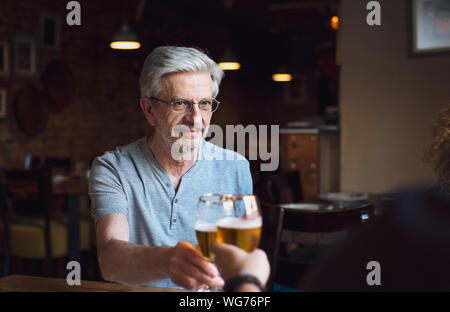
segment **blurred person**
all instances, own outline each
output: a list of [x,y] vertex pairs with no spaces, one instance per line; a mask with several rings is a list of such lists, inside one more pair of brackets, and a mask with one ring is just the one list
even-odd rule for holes
[[[396,198],[392,206],[380,217],[370,224],[363,227],[336,249],[334,253],[307,273],[305,277],[300,283],[299,288],[306,291],[450,291],[450,269],[448,265],[450,261],[450,201],[441,192],[419,190],[402,191]],[[376,261],[379,265],[379,284],[374,284],[374,267],[367,267],[371,261]]]
[[435,186],[434,189],[447,195],[450,196],[450,104],[440,111],[438,120],[434,129],[434,139],[425,156],[425,160],[432,164],[438,176],[438,182]]
[[[251,194],[253,186],[248,161],[238,154],[216,146],[204,140],[213,114],[219,103],[214,99],[218,94],[223,72],[217,64],[200,50],[193,48],[165,46],[156,48],[145,60],[140,77],[140,106],[149,124],[154,127],[154,134],[102,155],[94,160],[90,176],[89,187],[92,215],[96,224],[99,265],[103,279],[129,285],[148,285],[175,288],[197,289],[207,284],[214,287],[222,287],[224,283],[215,266],[203,258],[199,251],[194,248],[196,241],[194,226],[195,210],[200,196],[206,193],[230,194],[237,193]],[[216,157],[219,152],[223,160],[208,156],[213,150]]]
[[[374,221],[362,227],[349,238],[334,248],[330,255],[312,267],[299,282],[298,290],[302,291],[325,292],[356,291],[450,291],[450,269],[448,265],[450,261],[450,199],[437,191],[410,190],[401,193],[397,196],[391,209]],[[216,263],[225,280],[230,280],[245,272],[258,278],[262,284],[266,283],[269,272],[267,258],[258,250],[251,254],[232,246],[214,243],[211,248],[216,255]],[[261,289],[253,283],[246,283],[242,283],[233,288],[234,291],[260,291]],[[376,276],[375,267],[367,266],[375,261],[379,264],[379,277]]]
[[224,280],[226,280],[225,290],[230,291],[252,292],[264,290],[266,284],[270,273],[270,265],[267,256],[263,250],[257,249],[249,253],[240,248],[233,245],[222,243],[216,241],[212,243],[211,248],[212,252],[215,253],[215,262]]

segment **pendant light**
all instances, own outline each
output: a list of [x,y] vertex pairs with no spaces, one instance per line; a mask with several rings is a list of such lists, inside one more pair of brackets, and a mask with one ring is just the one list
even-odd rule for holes
[[223,70],[237,70],[241,68],[240,64],[237,60],[231,53],[230,49],[227,49],[223,57],[219,60],[219,64],[218,64],[222,69]]
[[272,76],[272,80],[276,82],[288,82],[292,80],[292,76],[287,70],[285,66],[281,65],[280,65],[276,71]]
[[124,23],[121,28],[120,32],[116,33],[113,37],[113,41],[109,44],[112,49],[121,49],[125,50],[130,49],[139,49],[141,45],[139,41],[138,36],[134,33],[130,31],[130,26],[126,23]]

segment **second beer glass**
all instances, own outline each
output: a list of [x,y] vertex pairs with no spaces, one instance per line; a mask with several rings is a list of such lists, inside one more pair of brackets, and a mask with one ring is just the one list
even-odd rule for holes
[[233,209],[228,209],[226,212],[226,217],[217,221],[217,240],[219,241],[237,246],[249,253],[258,247],[260,239],[262,227],[262,219],[259,205],[256,196],[252,195],[231,195],[230,198],[233,203]]

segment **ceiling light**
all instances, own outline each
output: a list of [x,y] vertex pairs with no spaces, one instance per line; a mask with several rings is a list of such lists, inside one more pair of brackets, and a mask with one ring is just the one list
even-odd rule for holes
[[272,75],[272,80],[278,82],[288,82],[292,80],[292,76],[287,70],[284,66],[280,66],[275,73],[275,74]]
[[131,32],[129,27],[128,24],[124,23],[121,28],[121,31],[115,34],[111,43],[110,42],[110,47],[113,49],[136,49],[140,48],[141,45],[139,41],[138,37],[135,33]]
[[218,65],[223,69],[221,70],[237,70],[241,68],[240,64],[234,56],[232,55],[230,50],[228,49],[220,60]]

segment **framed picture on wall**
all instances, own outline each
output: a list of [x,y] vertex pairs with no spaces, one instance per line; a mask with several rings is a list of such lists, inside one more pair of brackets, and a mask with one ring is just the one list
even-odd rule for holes
[[407,18],[408,28],[408,53],[410,57],[437,55],[450,55],[450,1],[446,0],[406,0],[408,19]]
[[2,119],[6,118],[7,106],[7,93],[6,88],[0,88],[0,119]]
[[0,41],[0,77],[3,76],[8,76],[9,74],[9,45],[7,41]]
[[57,50],[60,48],[61,26],[61,20],[60,16],[54,14],[46,13],[40,13],[40,43],[42,48],[46,49]]
[[16,36],[14,39],[14,48],[13,52],[14,66],[14,73],[20,75],[32,75],[36,74],[37,62],[36,50],[35,39],[30,36]]

